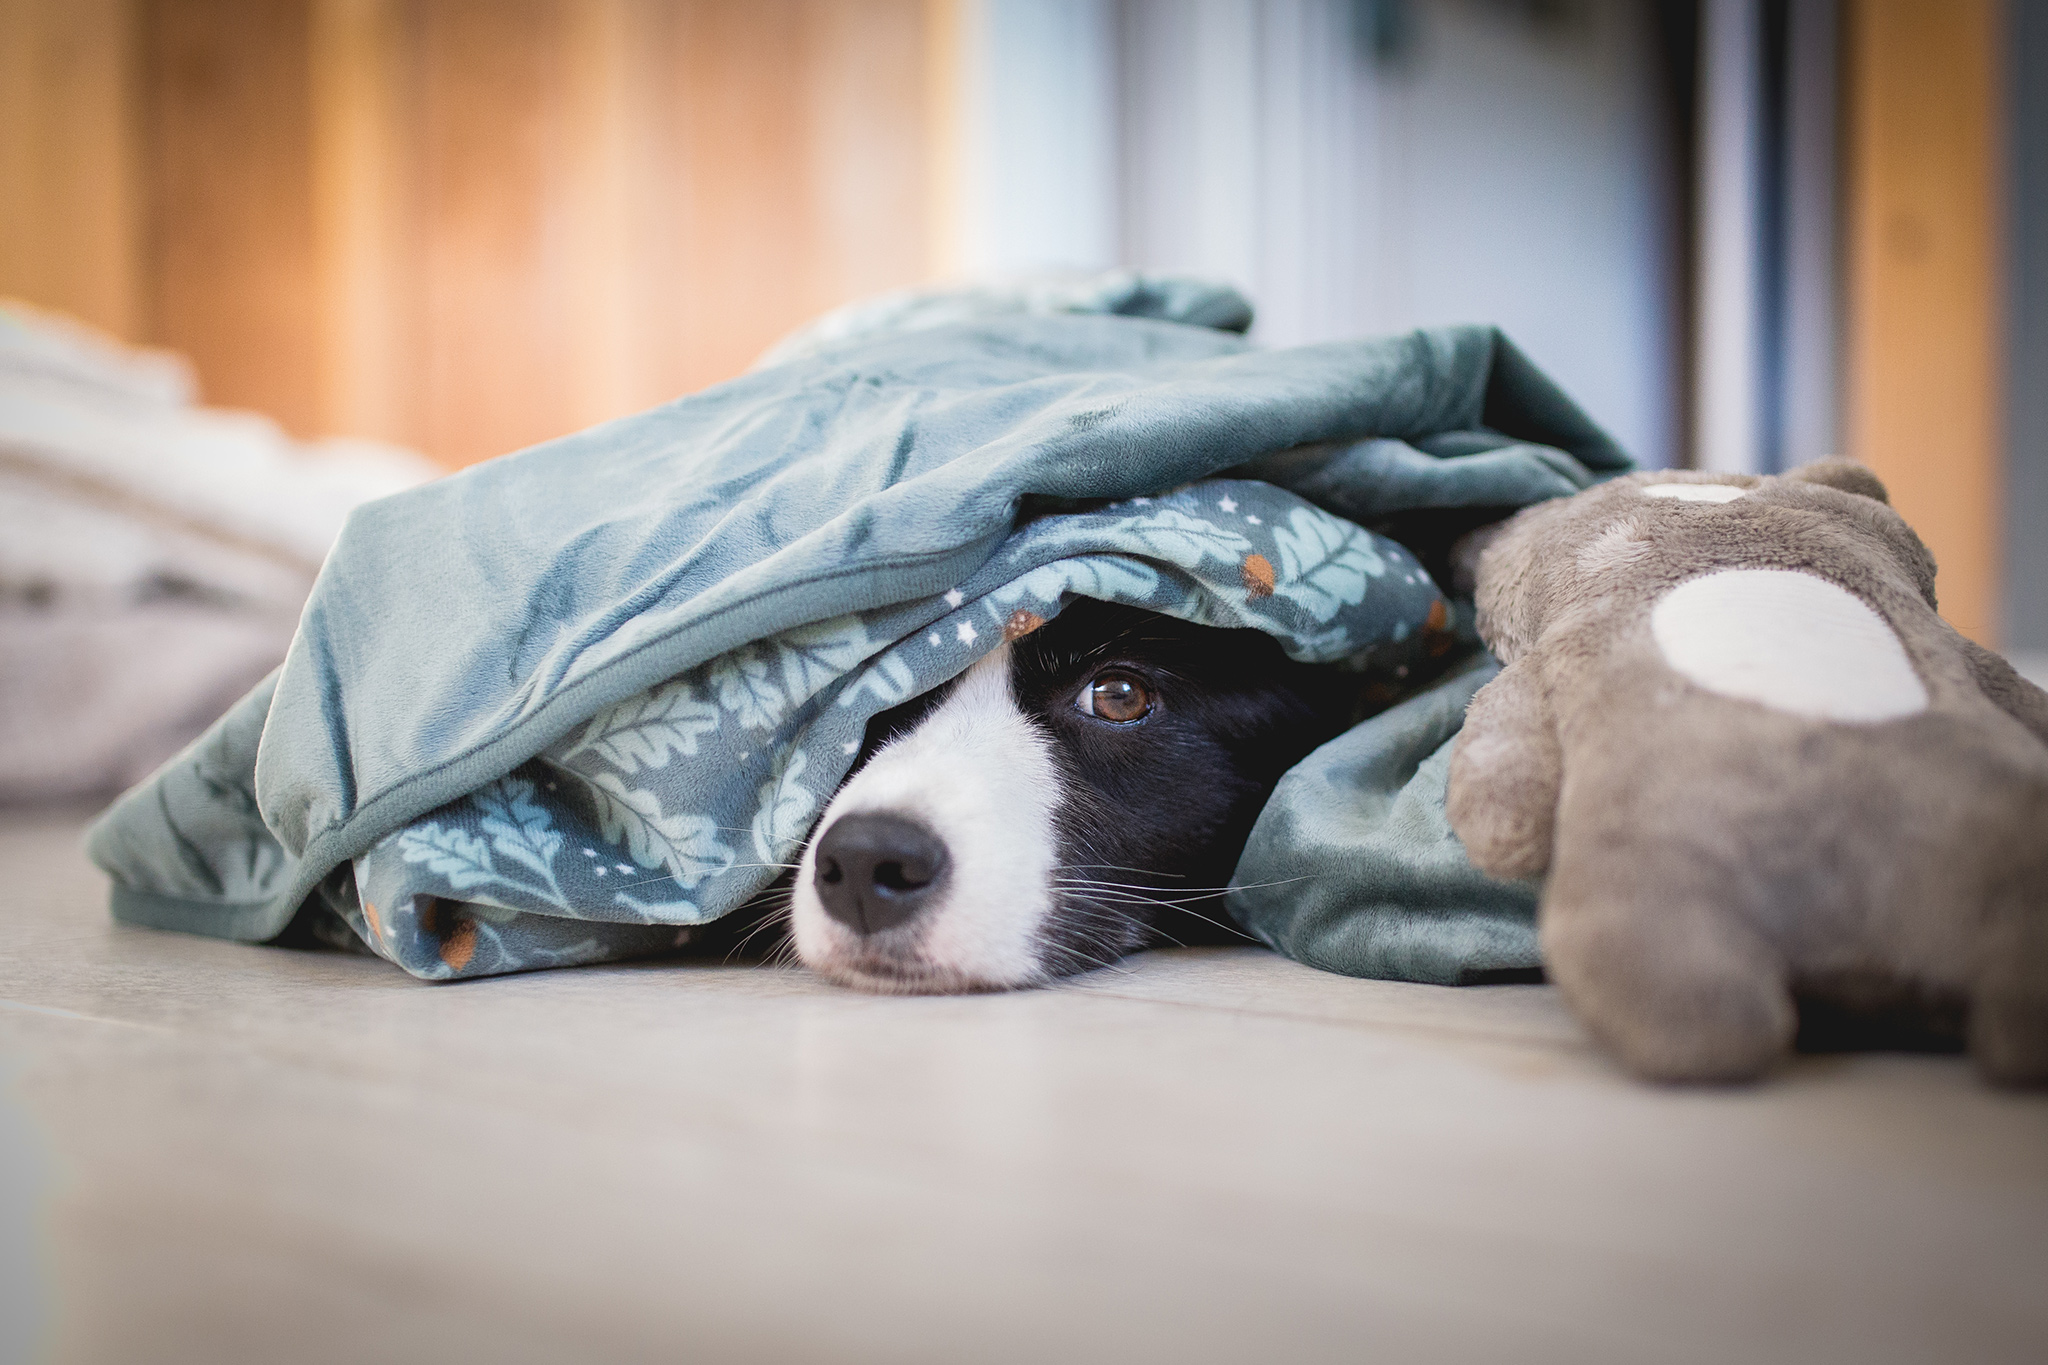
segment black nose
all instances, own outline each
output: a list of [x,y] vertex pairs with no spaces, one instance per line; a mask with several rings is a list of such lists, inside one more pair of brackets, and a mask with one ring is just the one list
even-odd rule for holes
[[818,841],[813,876],[815,889],[829,915],[863,934],[876,933],[906,921],[931,901],[944,882],[949,863],[946,844],[922,825],[902,817],[880,814],[850,814],[837,819]]

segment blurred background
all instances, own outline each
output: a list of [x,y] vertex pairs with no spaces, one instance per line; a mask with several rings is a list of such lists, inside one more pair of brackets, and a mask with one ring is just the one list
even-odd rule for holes
[[[1276,346],[1454,321],[1497,321],[1646,464],[1766,471],[1838,451],[1870,461],[1938,554],[1944,611],[1967,633],[2025,656],[2048,645],[2048,4],[1997,0],[0,0],[0,292],[43,332],[76,318],[115,342],[167,348],[190,361],[181,400],[266,413],[288,460],[299,440],[370,437],[455,468],[735,376],[771,341],[821,310],[882,289],[1049,266],[1193,272],[1237,283],[1260,308],[1254,337]],[[138,358],[69,332],[103,376]],[[28,462],[0,389],[0,439]]]

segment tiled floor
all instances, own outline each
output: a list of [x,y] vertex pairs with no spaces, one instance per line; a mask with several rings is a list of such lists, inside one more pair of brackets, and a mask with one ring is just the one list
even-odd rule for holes
[[1333,978],[1251,950],[1160,953],[1059,990],[969,999],[877,999],[836,991],[792,970],[657,965],[427,987],[372,959],[292,953],[112,927],[73,820],[17,817],[0,824],[0,1270],[0,1358],[34,1333],[51,1359],[100,1362],[549,1361],[2040,1361],[2048,1349],[2048,1099],[1991,1093],[1951,1057],[1807,1058],[1755,1090],[1677,1093],[1634,1086],[1609,1071],[1545,987],[1444,990]]

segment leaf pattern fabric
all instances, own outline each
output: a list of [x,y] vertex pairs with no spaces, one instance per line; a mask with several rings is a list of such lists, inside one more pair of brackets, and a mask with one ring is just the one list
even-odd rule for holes
[[[356,510],[316,584],[285,662],[183,753],[113,806],[88,838],[121,922],[258,942],[296,931],[368,948],[425,979],[473,976],[665,952],[761,891],[789,862],[858,752],[870,716],[942,683],[1003,642],[1041,627],[1077,596],[1132,603],[1204,624],[1265,630],[1297,658],[1368,671],[1367,692],[1392,702],[1410,664],[1470,642],[1470,603],[1447,604],[1412,555],[1366,527],[1387,517],[1497,511],[1568,493],[1631,467],[1626,456],[1494,328],[1463,326],[1268,352],[1235,335],[1250,319],[1242,298],[1199,282],[1126,278],[1061,292],[912,299],[822,325],[762,369],[660,407],[515,453]],[[1429,715],[1372,731],[1365,757],[1344,770],[1358,817],[1388,836],[1323,847],[1294,829],[1260,856],[1324,858],[1327,890],[1312,933],[1270,907],[1264,935],[1284,952],[1344,971],[1414,970],[1357,952],[1391,885],[1438,908],[1460,853],[1437,833],[1442,800],[1408,744],[1442,743],[1444,716]],[[1463,901],[1418,931],[1447,964],[1471,963]]]
[[[566,950],[583,962],[650,952],[649,922],[685,927],[711,921],[747,903],[798,857],[812,823],[850,767],[871,716],[946,681],[1014,634],[1020,621],[1035,629],[1079,596],[1122,602],[1214,626],[1268,631],[1295,657],[1365,670],[1390,662],[1445,614],[1441,592],[1406,548],[1265,483],[1219,479],[1196,482],[1165,496],[1124,500],[1028,523],[970,582],[902,609],[837,617],[746,645],[606,710],[508,777],[414,822],[354,862],[354,878],[371,901],[385,907],[382,932],[361,934],[369,948],[425,976],[469,976],[558,964]],[[488,910],[459,966],[439,949],[463,905]],[[527,932],[542,917],[584,922],[572,946],[555,930]],[[446,908],[423,918],[416,908],[433,902]]]
[[591,748],[611,766],[627,774],[662,767],[673,757],[695,757],[700,736],[717,729],[720,722],[719,706],[700,697],[695,681],[681,679],[609,708],[592,719],[571,753]]

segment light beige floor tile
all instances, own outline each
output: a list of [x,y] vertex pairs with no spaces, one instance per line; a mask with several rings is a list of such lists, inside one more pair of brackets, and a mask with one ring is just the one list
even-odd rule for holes
[[58,1361],[1092,1361],[1096,1360],[2035,1361],[2048,1328],[2048,1100],[1986,1091],[1956,1058],[1808,1058],[1754,1090],[1679,1093],[1630,1085],[1593,1053],[1547,987],[1454,990],[1345,980],[1247,949],[1158,953],[1057,990],[952,1000],[853,996],[786,969],[659,964],[426,986],[375,960],[248,947],[111,926],[72,820],[0,823],[0,1070],[10,1081],[0,1127],[28,1145],[0,1159],[36,1201],[48,1351]]

